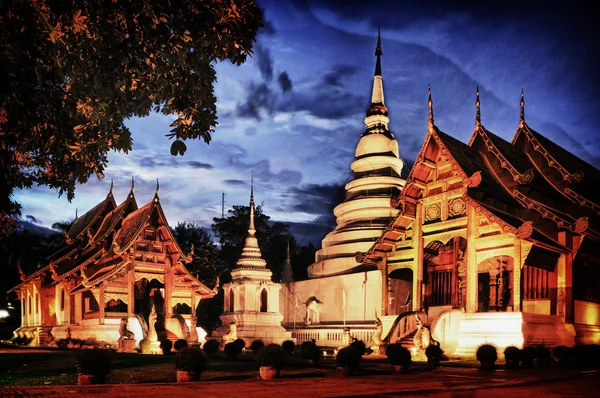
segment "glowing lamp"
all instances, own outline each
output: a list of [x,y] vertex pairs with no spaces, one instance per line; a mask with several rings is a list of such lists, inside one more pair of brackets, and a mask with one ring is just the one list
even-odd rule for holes
[[9,315],[8,311],[3,309],[1,310],[0,311],[0,319],[3,319],[8,317]]

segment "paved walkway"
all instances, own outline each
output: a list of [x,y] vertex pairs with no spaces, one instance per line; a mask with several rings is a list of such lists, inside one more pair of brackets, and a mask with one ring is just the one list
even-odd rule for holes
[[85,386],[58,386],[6,387],[0,388],[0,397],[67,397],[71,398],[88,397],[138,397],[151,398],[165,397],[240,398],[265,397],[288,398],[350,397],[354,398],[371,397],[391,397],[396,396],[413,397],[504,397],[512,395],[520,398],[545,396],[576,397],[580,396],[593,397],[600,397],[600,371],[592,370],[534,369],[525,371],[498,370],[493,372],[486,372],[475,369],[453,368],[442,367],[432,371],[393,375],[376,375],[341,378],[337,377],[283,377],[277,380],[267,381],[250,380],[236,381],[209,381],[193,383],[123,384]]

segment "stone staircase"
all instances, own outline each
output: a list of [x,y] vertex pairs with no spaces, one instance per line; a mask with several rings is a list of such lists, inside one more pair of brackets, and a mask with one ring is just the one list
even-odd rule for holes
[[414,345],[414,343],[413,339],[416,333],[416,331],[406,335],[398,341],[402,346],[410,350]]

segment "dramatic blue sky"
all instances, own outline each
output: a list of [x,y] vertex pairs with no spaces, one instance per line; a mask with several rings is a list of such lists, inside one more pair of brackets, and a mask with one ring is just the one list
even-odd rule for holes
[[213,218],[221,215],[221,193],[225,193],[226,206],[248,203],[250,173],[255,170],[255,198],[273,220],[289,222],[301,243],[312,242],[319,245],[331,221],[331,198],[337,187],[348,180],[355,147],[364,128],[363,120],[370,101],[377,27],[381,27],[383,54],[382,63],[386,104],[403,160],[414,160],[426,134],[427,114],[427,83],[432,85],[436,125],[441,129],[466,143],[473,132],[475,88],[480,85],[482,123],[491,131],[510,141],[518,125],[520,89],[525,88],[527,124],[598,168],[600,162],[599,77],[598,14],[572,1],[461,1],[313,1],[293,2],[260,0],[268,25],[259,33],[253,57],[240,67],[218,63],[217,104],[220,123],[209,146],[201,142],[187,142],[188,150],[184,157],[171,157],[166,136],[172,119],[158,114],[128,121],[134,140],[134,150],[128,155],[111,153],[104,181],[91,178],[88,184],[78,187],[72,203],[49,188],[37,188],[17,193],[16,198],[23,206],[23,216],[46,226],[86,211],[107,195],[111,178],[115,181],[115,195],[118,201],[124,200],[134,176],[136,196],[140,205],[152,199],[158,177],[161,201],[171,225],[186,220],[210,228]]

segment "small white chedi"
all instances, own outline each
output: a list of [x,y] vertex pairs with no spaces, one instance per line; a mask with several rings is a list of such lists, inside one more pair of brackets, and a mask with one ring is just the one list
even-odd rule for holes
[[255,340],[262,340],[265,344],[274,343],[279,343],[292,338],[291,333],[286,331],[281,324],[283,317],[279,309],[279,292],[282,284],[272,282],[272,273],[266,266],[266,262],[262,257],[258,241],[255,235],[254,211],[253,179],[252,177],[250,200],[250,215],[248,233],[242,253],[235,269],[231,271],[231,282],[223,286],[224,292],[224,312],[220,317],[222,324],[212,335],[213,338],[222,339],[224,343],[231,341],[232,337],[245,340],[247,347]]

